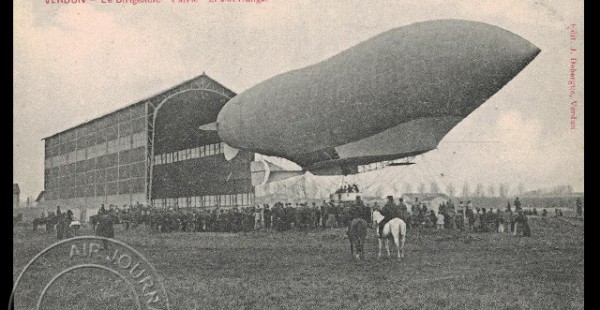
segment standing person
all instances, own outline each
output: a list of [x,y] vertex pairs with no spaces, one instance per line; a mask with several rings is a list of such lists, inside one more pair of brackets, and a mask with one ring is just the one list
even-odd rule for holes
[[56,217],[53,212],[49,212],[45,223],[46,233],[50,233],[54,228]]
[[371,217],[372,213],[371,208],[367,203],[367,205],[362,207],[362,214],[361,218],[366,219],[364,220],[368,222],[366,223],[371,223],[372,221]]
[[38,229],[37,228],[39,222],[39,225],[46,223],[47,219],[45,214],[43,210],[39,219],[34,219],[33,222],[33,230],[34,232]]
[[451,210],[455,211],[455,207],[452,200],[450,198],[446,204],[446,211],[449,212],[447,211]]
[[462,230],[467,230],[467,226],[469,225],[466,225],[467,221],[466,208],[465,210],[464,202],[460,200],[459,205],[457,211],[457,216],[460,215],[463,224],[462,226]]
[[497,226],[497,232],[500,233],[504,233],[505,229],[505,218],[503,212],[498,208],[495,215]]
[[473,218],[474,218],[473,223],[472,225],[470,220],[470,224],[472,231],[477,232],[483,231],[482,230],[482,215],[479,208],[477,208]]
[[262,217],[260,208],[257,207],[254,212],[253,214],[254,218],[254,229],[255,231],[260,230],[261,226],[261,217]]
[[580,197],[578,197],[576,201],[576,212],[578,217],[581,217],[583,213],[583,205],[582,201]]
[[408,213],[408,209],[406,205],[404,204],[403,199],[404,198],[400,197],[398,206],[400,218],[405,221]]
[[378,202],[374,202],[371,212],[371,213],[376,210],[380,210],[381,207],[378,205]]
[[522,231],[521,222],[521,218],[523,215],[523,211],[521,210],[517,211],[515,207],[515,212],[513,213],[512,222],[514,223],[514,227],[512,232],[511,230],[513,236],[517,236],[518,233],[520,228],[520,226]]
[[363,213],[363,209],[361,205],[357,203],[353,204],[352,203],[349,207],[348,214],[346,221],[348,226],[349,226],[352,219],[358,218],[362,218]]
[[270,209],[269,205],[265,205],[264,208],[264,223],[266,230],[270,232],[271,231],[272,223],[272,212]]
[[320,207],[316,206],[316,204],[314,201],[312,204],[311,216],[315,216],[313,218],[313,223],[312,223],[315,228],[319,228],[320,226],[321,211]]
[[444,227],[445,217],[443,213],[439,212],[438,211],[437,220],[437,230],[444,229]]
[[517,196],[514,202],[515,210],[515,211],[519,212],[522,208],[521,207],[521,203],[518,197]]
[[326,205],[325,207],[326,202],[324,200],[320,207],[320,209],[319,216],[320,214],[319,221],[319,226],[320,228],[324,228],[325,226],[325,218],[327,213],[326,212]]
[[437,223],[437,217],[434,210],[430,210],[430,215],[429,213],[428,219],[430,223],[426,226],[433,228],[431,229],[436,229]]
[[[106,211],[103,207],[97,212],[98,222],[96,229],[96,235],[101,237],[110,238],[114,238],[114,223],[115,219],[112,217],[116,217],[112,211]],[[106,240],[103,240],[103,249],[108,249],[108,245]]]
[[[521,226],[521,230],[524,237],[530,237],[531,235],[530,227],[528,223],[527,217],[522,210],[517,213],[517,214],[515,218],[515,222],[517,223],[515,231],[516,231],[519,226],[520,228]],[[514,236],[515,234],[515,236],[518,234],[515,232]]]
[[456,222],[456,213],[453,207],[451,208],[447,208],[447,212],[449,225],[449,229],[456,231],[457,227]]
[[57,206],[56,213],[56,232],[57,240],[59,241],[63,239],[64,235],[64,226],[65,228],[64,222],[64,218],[59,206]]
[[71,230],[71,226],[70,224],[74,221],[74,217],[73,212],[69,209],[64,216],[63,227],[63,234],[66,239],[73,237],[73,231]]
[[486,208],[481,208],[480,225],[480,231],[485,232],[491,231],[490,230],[490,215]]
[[515,225],[513,213],[509,205],[506,210],[505,213],[504,217],[507,225],[509,225],[508,233],[513,233],[514,231]]
[[336,225],[336,217],[334,213],[329,213],[326,222],[326,227],[329,228],[334,228]]
[[465,231],[469,232],[472,231],[475,223],[475,215],[472,209],[471,208],[470,202],[469,200],[465,209],[465,221],[464,225],[465,227]]
[[530,237],[531,235],[531,231],[530,226],[528,222],[527,216],[524,215],[522,220],[523,228],[523,236],[526,237]]

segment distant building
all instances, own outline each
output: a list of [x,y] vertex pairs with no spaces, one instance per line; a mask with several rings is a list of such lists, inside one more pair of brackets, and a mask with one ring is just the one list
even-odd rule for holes
[[45,200],[45,191],[41,191],[38,196],[35,200],[36,205],[39,206],[44,204]]
[[417,203],[417,201],[427,206],[427,210],[433,210],[437,214],[439,210],[440,205],[447,202],[450,198],[446,194],[438,193],[439,194],[427,193],[420,194],[418,193],[407,193],[402,195],[403,202],[407,205],[409,210],[411,209],[410,207]]
[[13,183],[13,208],[18,208],[20,204],[20,189],[18,184],[17,183]]

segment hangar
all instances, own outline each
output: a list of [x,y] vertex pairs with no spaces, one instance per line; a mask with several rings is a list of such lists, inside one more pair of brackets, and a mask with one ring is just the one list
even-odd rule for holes
[[218,113],[225,103],[237,94],[203,74],[150,97],[42,139],[45,143],[44,186],[46,207],[98,207],[102,204],[123,206],[139,203],[159,207],[174,206],[183,207],[246,206],[254,203],[254,191],[250,176],[250,162],[255,158],[253,153],[241,154],[231,161],[226,161],[222,154],[224,146],[216,132],[199,130],[199,126],[216,121]]

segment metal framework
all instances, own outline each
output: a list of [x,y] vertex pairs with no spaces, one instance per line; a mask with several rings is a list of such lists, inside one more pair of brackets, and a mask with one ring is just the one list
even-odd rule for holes
[[[107,194],[108,183],[117,182],[117,195],[121,195],[120,182],[129,182],[126,192],[131,202],[134,192],[133,179],[137,178],[141,179],[145,176],[132,176],[133,166],[143,160],[133,160],[135,154],[131,152],[125,164],[121,163],[120,155],[122,151],[133,150],[139,147],[135,145],[135,137],[137,133],[145,132],[143,128],[139,130],[135,128],[134,122],[146,116],[142,113],[138,114],[133,113],[136,109],[134,104],[125,108],[78,126],[46,139],[46,152],[45,156],[47,160],[53,158],[61,161],[56,165],[46,161],[45,168],[45,189],[54,194],[48,199],[67,200],[73,198],[81,198],[84,203],[92,202],[93,197],[103,197],[101,202],[106,204],[106,197],[113,194]],[[115,164],[108,164],[108,157],[105,157],[105,165],[95,161],[95,159],[105,155],[116,156]],[[116,169],[115,178],[110,180],[106,177],[106,171],[100,174],[101,170]],[[122,166],[128,166],[128,177],[122,178],[120,173]],[[125,136],[129,139],[127,147],[123,149],[122,140]],[[65,149],[56,151],[56,148],[66,144]],[[110,151],[110,141],[117,150]],[[52,169],[57,175],[49,175],[48,171]],[[110,128],[115,129],[110,136],[108,133]],[[95,174],[102,175],[102,182],[97,181],[101,178]],[[102,196],[98,192],[98,188],[102,188]],[[52,154],[48,154],[51,148],[55,149]],[[96,153],[102,148],[102,154]],[[107,117],[111,117],[111,121],[107,121]],[[123,125],[130,129],[122,129]],[[122,130],[127,130],[122,136]],[[57,192],[60,197],[55,197]],[[102,133],[103,137],[97,134]]]
[[[152,178],[154,159],[154,140],[156,116],[161,107],[171,99],[181,94],[192,91],[206,91],[218,94],[229,100],[235,93],[203,74],[150,98],[135,103],[53,135],[45,138],[45,151],[44,188],[49,195],[48,200],[69,200],[73,198],[81,199],[83,203],[95,201],[106,203],[108,195],[121,195],[121,181],[127,187],[123,194],[128,193],[129,201],[133,201],[133,195],[141,194],[147,205],[152,204]],[[142,147],[145,149],[129,153],[125,165],[130,165],[121,173],[121,130],[127,130],[124,134],[130,136],[130,146],[127,150]],[[104,143],[102,151],[106,156],[111,155],[111,159],[106,158],[107,168],[95,162],[93,167],[87,165],[93,163],[84,161],[103,155],[90,155],[86,148],[95,147],[99,143]],[[145,143],[139,144],[140,140],[135,140],[134,133],[145,132]],[[96,170],[104,170],[101,184],[96,181]],[[95,134],[107,130],[103,141],[94,139]],[[137,109],[128,117],[128,109]],[[111,146],[117,148],[116,152],[110,153]],[[88,180],[92,174],[95,178],[92,182]],[[104,190],[104,195],[98,195],[100,189]],[[109,128],[117,129],[109,133]],[[133,120],[141,122],[134,125]],[[84,168],[80,172],[79,164]],[[111,179],[107,178],[110,171]],[[86,143],[81,148],[80,143]],[[81,178],[87,178],[84,183]],[[91,200],[94,196],[96,200]]]
[[145,103],[147,132],[146,161],[146,204],[148,205],[152,204],[152,179],[154,163],[154,152],[155,124],[157,115],[161,107],[171,99],[181,94],[192,91],[206,91],[218,94],[228,99],[232,98],[234,94],[232,92],[221,86],[203,74],[200,78],[194,80],[188,83],[186,83],[159,95],[149,100]]

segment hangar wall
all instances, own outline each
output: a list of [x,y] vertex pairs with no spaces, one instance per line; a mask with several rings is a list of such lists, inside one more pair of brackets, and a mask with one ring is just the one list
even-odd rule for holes
[[95,208],[102,204],[111,205],[152,204],[156,206],[217,206],[244,205],[253,203],[254,191],[251,185],[249,163],[254,158],[254,154],[247,154],[231,162],[226,162],[221,154],[223,146],[216,132],[202,132],[198,127],[203,124],[215,121],[219,110],[235,93],[203,74],[151,97],[45,138],[44,189],[46,193],[45,205],[54,207],[60,204],[62,209],[87,207]]
[[145,108],[144,104],[136,104],[45,139],[45,183],[46,199],[49,203],[73,206],[86,205],[98,205],[104,203],[116,204],[121,205],[144,201],[146,144],[147,136],[146,127]]

